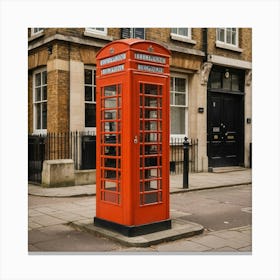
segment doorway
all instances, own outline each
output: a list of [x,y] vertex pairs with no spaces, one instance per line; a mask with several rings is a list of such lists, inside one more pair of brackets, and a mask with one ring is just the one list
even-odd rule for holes
[[207,110],[207,150],[209,167],[238,166],[244,166],[244,95],[238,94],[234,94],[222,92],[208,91]]

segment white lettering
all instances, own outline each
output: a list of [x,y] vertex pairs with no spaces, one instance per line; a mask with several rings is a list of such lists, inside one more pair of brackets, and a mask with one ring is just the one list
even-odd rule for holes
[[121,53],[123,54],[120,54],[110,57],[104,59],[100,61],[100,65],[102,66],[107,64],[123,60],[127,59],[126,58],[126,53]]
[[135,53],[135,59],[141,60],[148,61],[152,62],[165,64],[166,63],[166,59],[162,57],[158,56],[151,55],[140,53]]
[[144,65],[138,64],[138,70],[150,72],[162,73],[164,72],[162,67],[157,67],[148,65]]
[[102,75],[109,74],[116,72],[118,72],[124,70],[124,64],[120,65],[118,65],[113,67],[102,69],[101,72]]

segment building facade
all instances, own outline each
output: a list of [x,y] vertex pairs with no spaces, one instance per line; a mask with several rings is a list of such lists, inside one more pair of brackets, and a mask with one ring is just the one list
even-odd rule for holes
[[171,114],[170,118],[171,132],[170,138],[181,138],[198,139],[197,156],[197,171],[207,171],[211,168],[221,166],[250,166],[251,146],[252,138],[251,129],[252,109],[251,105],[252,91],[252,30],[248,28],[28,28],[28,134],[43,134],[49,132],[88,131],[96,133],[95,113],[96,103],[95,75],[96,65],[96,54],[100,49],[111,41],[126,38],[138,38],[154,41],[164,46],[171,51],[170,77],[170,98]]

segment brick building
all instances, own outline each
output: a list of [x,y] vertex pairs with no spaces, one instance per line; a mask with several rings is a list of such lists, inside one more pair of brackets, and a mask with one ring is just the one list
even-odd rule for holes
[[96,55],[100,48],[114,40],[132,37],[154,41],[163,45],[171,51],[170,79],[171,113],[171,138],[182,138],[186,136],[191,139],[198,139],[196,171],[207,171],[210,167],[239,165],[248,167],[250,163],[251,123],[251,105],[252,87],[251,83],[252,63],[252,30],[248,28],[28,28],[28,126],[29,134],[43,134],[49,132],[88,131],[95,133],[95,77]]

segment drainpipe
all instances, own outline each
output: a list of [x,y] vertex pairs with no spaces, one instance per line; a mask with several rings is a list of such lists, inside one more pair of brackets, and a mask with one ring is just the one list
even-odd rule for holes
[[208,28],[203,28],[202,31],[202,50],[205,54],[203,60],[203,62],[207,62],[208,60]]
[[69,79],[68,94],[68,131],[69,133],[71,129],[70,114],[70,104],[71,88],[71,42],[68,42],[68,52],[69,58],[68,63],[69,71],[68,75]]

